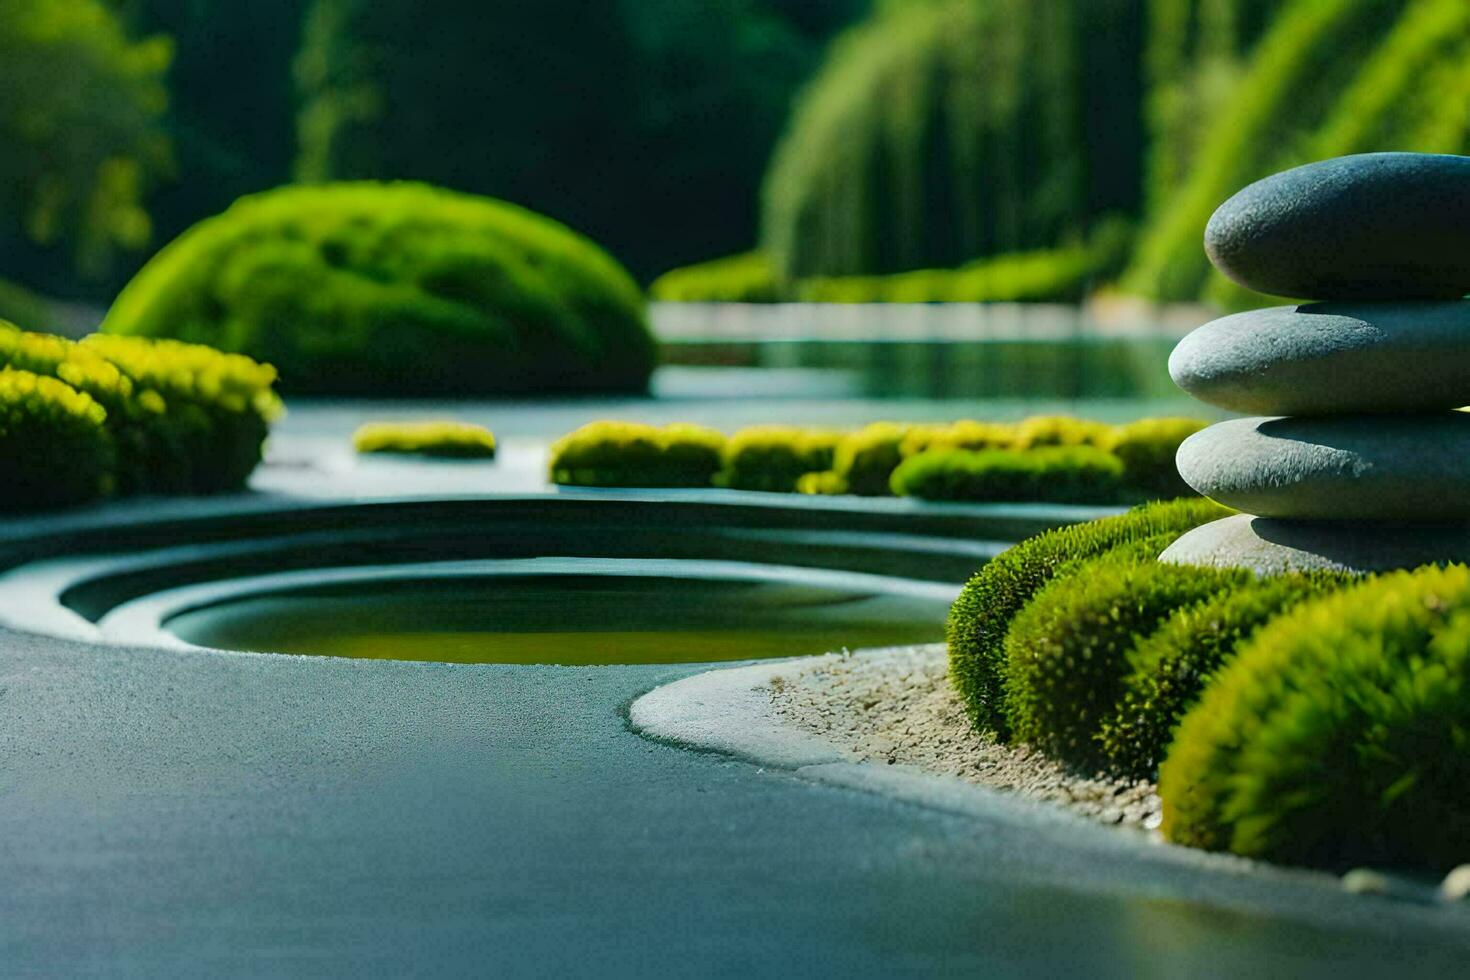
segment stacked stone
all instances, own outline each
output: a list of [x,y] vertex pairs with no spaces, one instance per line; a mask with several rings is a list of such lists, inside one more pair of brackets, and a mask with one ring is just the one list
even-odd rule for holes
[[1183,390],[1208,404],[1251,415],[1210,427],[1183,443],[1177,458],[1180,474],[1198,491],[1244,513],[1189,532],[1162,556],[1177,563],[1250,567],[1262,572],[1320,568],[1373,571],[1437,562],[1470,560],[1470,414],[1454,410],[1470,404],[1470,230],[1470,157],[1380,152],[1340,158],[1285,171],[1248,187],[1219,207],[1206,231],[1206,250],[1217,269],[1253,291],[1321,301],[1232,315],[1200,327],[1181,342],[1170,359],[1170,374]]

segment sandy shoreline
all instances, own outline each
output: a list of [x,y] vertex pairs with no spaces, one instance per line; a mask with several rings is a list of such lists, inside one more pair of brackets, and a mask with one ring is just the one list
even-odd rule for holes
[[929,645],[855,656],[840,654],[791,663],[791,670],[775,675],[766,689],[775,713],[796,726],[824,738],[866,761],[909,765],[1027,798],[1058,804],[1098,822],[1152,831],[1160,824],[1160,803],[1153,784],[1078,776],[1027,748],[998,744],[973,732],[960,702],[947,682],[945,647]]

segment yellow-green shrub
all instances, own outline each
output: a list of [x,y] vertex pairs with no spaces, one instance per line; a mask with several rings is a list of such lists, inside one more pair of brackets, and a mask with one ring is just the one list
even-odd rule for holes
[[8,368],[0,372],[0,509],[17,510],[73,505],[97,499],[112,491],[116,449],[106,426],[106,412],[93,398],[56,379]]
[[1273,860],[1341,867],[1365,863],[1404,865],[1440,871],[1464,861],[1470,850],[1470,616],[1470,569],[1455,566],[1390,574],[1300,606],[1261,629],[1216,678],[1182,722],[1159,775],[1166,836],[1175,842]]
[[1017,427],[1013,424],[967,420],[960,420],[948,425],[920,425],[911,427],[900,447],[901,455],[906,458],[931,450],[948,449],[980,450],[995,449],[1010,449],[1015,447]]
[[353,444],[356,452],[366,454],[381,453],[453,458],[493,459],[496,454],[496,441],[492,431],[482,426],[456,421],[421,421],[417,422],[380,422],[363,424],[353,435]]
[[908,458],[892,473],[891,486],[894,494],[930,500],[984,502],[1033,502],[1037,501],[1100,504],[1117,502],[1124,493],[1124,467],[1117,457],[1108,452],[1083,445],[1029,450],[931,450]]
[[1208,423],[1202,420],[1187,418],[1148,418],[1116,428],[1110,449],[1123,463],[1128,481],[1134,488],[1160,499],[1193,495],[1194,491],[1178,474],[1175,459],[1180,444],[1190,436],[1206,427]]
[[739,430],[726,441],[723,453],[723,468],[714,481],[717,485],[733,489],[784,492],[793,492],[803,474],[832,469],[836,447],[842,437],[840,433],[781,426],[762,426]]
[[[115,365],[137,390],[155,392],[165,405],[161,423],[167,431],[168,464],[175,469],[166,489],[200,493],[211,493],[240,488],[261,459],[264,441],[271,424],[284,409],[273,389],[276,369],[238,354],[229,354],[201,345],[173,341],[96,334],[83,339],[78,347]],[[148,489],[160,489],[150,481]]]
[[1111,449],[1116,437],[1116,430],[1114,426],[1101,422],[1064,416],[1036,416],[1025,419],[1016,427],[1013,448],[1026,449],[1054,446],[1087,446],[1107,450]]
[[882,496],[891,494],[890,483],[891,475],[902,460],[901,447],[912,426],[890,422],[876,422],[843,437],[835,451],[831,478],[814,478],[806,483],[807,492],[826,492],[849,493],[864,496]]
[[721,468],[725,439],[721,433],[699,426],[676,424],[660,428],[645,424],[604,421],[587,424],[557,441],[550,450],[550,479],[555,484],[600,487],[708,487]]

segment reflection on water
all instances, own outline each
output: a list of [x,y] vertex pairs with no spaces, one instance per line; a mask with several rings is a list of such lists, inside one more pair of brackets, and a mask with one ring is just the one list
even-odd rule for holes
[[830,651],[942,640],[946,604],[937,600],[793,584],[596,576],[526,576],[431,582],[423,581],[362,584],[353,587],[244,599],[181,614],[165,625],[185,641],[216,648],[361,658],[468,663],[554,663],[571,665],[706,662],[817,654]]

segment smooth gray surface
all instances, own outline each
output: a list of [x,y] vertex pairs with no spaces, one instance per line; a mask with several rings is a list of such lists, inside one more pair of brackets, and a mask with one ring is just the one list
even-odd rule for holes
[[1232,315],[1206,324],[1185,337],[1170,356],[1169,367],[1172,379],[1191,396],[1218,407],[1254,415],[1299,415],[1446,410],[1470,404],[1470,301],[1390,303],[1328,303],[1269,308]]
[[1470,291],[1470,157],[1394,152],[1347,156],[1296,167],[1249,185],[1221,205],[1207,224],[1204,247],[1214,265],[1236,282],[1262,293],[1306,299],[1353,299],[1458,298]]
[[1231,507],[1257,516],[1320,520],[1365,520],[1423,522],[1453,521],[1470,518],[1470,413],[1448,412],[1429,415],[1349,416],[1314,418],[1245,418],[1219,423],[1191,436],[1180,447],[1176,459],[1180,475],[1196,490]]
[[1470,913],[1347,896],[1329,878],[1203,872],[1131,843],[1105,850],[1042,837],[1013,820],[961,817],[648,741],[628,731],[623,710],[635,695],[692,668],[467,667],[100,649],[0,633],[0,959],[6,974],[219,975],[729,975],[1242,976],[1447,975],[1470,953]]
[[1241,513],[1188,531],[1163,552],[1160,560],[1187,565],[1250,568],[1262,574],[1318,570],[1376,572],[1415,567],[1430,563],[1470,562],[1470,526],[1378,525],[1349,522],[1306,522],[1263,518]]

